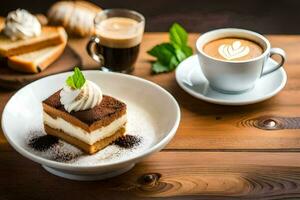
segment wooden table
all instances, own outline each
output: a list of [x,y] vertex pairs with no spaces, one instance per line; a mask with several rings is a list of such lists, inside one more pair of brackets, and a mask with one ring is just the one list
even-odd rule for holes
[[[164,197],[169,199],[273,199],[300,198],[300,71],[300,36],[268,36],[272,44],[287,50],[288,60],[285,66],[288,76],[288,82],[283,91],[271,99],[254,105],[235,107],[219,106],[203,102],[190,96],[180,89],[175,81],[174,73],[151,75],[149,62],[152,58],[146,54],[147,50],[156,44],[168,40],[168,35],[164,33],[147,33],[144,38],[139,59],[136,65],[135,75],[153,81],[168,90],[177,100],[180,104],[182,115],[180,126],[175,137],[167,147],[160,152],[154,154],[146,159],[129,172],[118,177],[107,180],[95,182],[79,182],[63,179],[50,174],[39,165],[23,157],[11,148],[1,132],[0,135],[0,199],[133,199],[138,198],[145,199],[153,197]],[[80,40],[73,40],[69,42],[82,56],[84,63],[87,67],[96,65],[87,55],[85,51],[86,39]],[[1,89],[0,96],[0,113],[13,92]],[[190,44],[193,45],[198,35],[190,33]]]

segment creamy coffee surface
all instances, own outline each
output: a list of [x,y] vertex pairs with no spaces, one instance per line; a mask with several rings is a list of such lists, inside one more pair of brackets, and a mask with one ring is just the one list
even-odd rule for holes
[[144,29],[144,25],[141,24],[137,21],[133,19],[124,17],[111,17],[113,18],[109,18],[102,21],[98,24],[96,24],[96,32],[98,36],[100,39],[100,43],[105,46],[113,48],[127,48],[136,46],[141,42]]
[[209,42],[203,46],[203,50],[206,54],[213,57],[221,60],[230,61],[243,61],[252,59],[259,56],[263,53],[263,49],[260,45],[253,41],[241,38],[222,38]]

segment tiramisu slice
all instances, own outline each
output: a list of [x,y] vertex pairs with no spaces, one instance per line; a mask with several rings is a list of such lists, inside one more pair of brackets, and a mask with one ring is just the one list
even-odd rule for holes
[[127,121],[126,114],[126,104],[110,96],[103,95],[99,87],[94,83],[85,79],[83,75],[78,68],[75,68],[73,75],[68,78],[64,87],[43,101],[43,117],[45,130],[47,134],[56,136],[80,148],[87,153],[92,154],[102,149],[120,137],[124,135],[125,131],[125,126]]

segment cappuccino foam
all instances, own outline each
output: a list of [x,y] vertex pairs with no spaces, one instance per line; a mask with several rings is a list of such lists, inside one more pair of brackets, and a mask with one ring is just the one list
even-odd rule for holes
[[243,61],[252,59],[262,55],[263,51],[264,51],[262,47],[260,45],[253,41],[242,38],[219,38],[221,39],[214,40],[204,45],[203,50],[206,54],[213,57],[221,60],[230,61]]
[[141,43],[143,33],[144,29],[144,25],[137,21],[133,19],[124,17],[111,17],[113,18],[109,18],[102,21],[98,24],[96,24],[96,33],[100,39],[100,43],[105,46],[113,48],[128,48],[136,46]]

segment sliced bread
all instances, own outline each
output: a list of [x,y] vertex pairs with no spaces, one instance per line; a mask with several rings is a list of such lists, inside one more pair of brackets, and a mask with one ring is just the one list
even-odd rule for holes
[[44,48],[37,51],[35,51],[28,53],[10,57],[7,58],[7,63],[9,67],[15,70],[20,72],[31,73],[38,73],[44,70],[58,58],[63,52],[65,48],[66,44],[66,41],[61,44]]
[[13,41],[2,33],[0,35],[0,56],[5,57],[13,56],[28,53],[30,52],[39,50],[47,47],[60,44],[65,42],[65,37],[66,39],[67,35],[63,27],[62,27],[43,26],[45,27],[42,27],[42,32],[39,36],[26,39],[22,40]]
[[4,17],[0,17],[0,31],[2,31],[4,27],[5,23],[5,18]]

